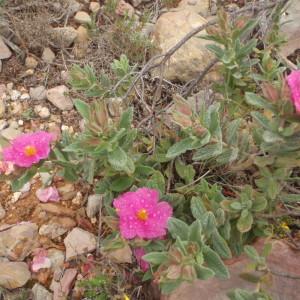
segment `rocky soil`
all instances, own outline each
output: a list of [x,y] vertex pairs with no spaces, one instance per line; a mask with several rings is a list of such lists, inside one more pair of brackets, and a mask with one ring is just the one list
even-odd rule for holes
[[[115,263],[124,263],[123,276],[128,278],[127,265],[135,263],[130,249],[99,255],[95,264],[98,236],[98,215],[102,198],[98,195],[93,194],[89,186],[65,182],[59,177],[51,178],[49,173],[41,173],[17,192],[12,193],[8,182],[0,181],[0,288],[0,299],[28,299],[43,300],[82,299],[82,292],[78,283],[91,272],[89,266],[100,268],[102,273],[113,273],[118,271]],[[95,42],[90,33],[91,26],[106,26],[106,24],[94,22],[95,16],[101,14],[104,1],[74,0],[52,1],[51,11],[58,19],[47,28],[48,35],[46,43],[31,47],[34,41],[18,39],[15,35],[16,31],[6,13],[1,12],[0,33],[0,151],[4,141],[10,141],[23,132],[35,131],[40,129],[52,132],[59,136],[63,130],[72,133],[80,130],[81,123],[72,101],[78,94],[70,88],[68,82],[70,69],[73,63],[82,64],[92,57],[95,46]],[[155,1],[143,0],[120,1],[115,12],[118,16],[129,15],[136,16],[137,23],[148,9],[152,12],[152,18],[143,25],[145,34],[150,37],[156,47],[154,53],[164,53],[196,26],[206,23],[215,12],[215,2],[207,0],[182,0],[173,8],[155,7]],[[212,57],[206,48],[206,41],[195,38],[186,43],[171,59],[164,75],[164,80],[185,83],[196,77],[200,71],[204,70]],[[214,291],[240,285],[239,276],[234,276],[228,284],[213,280],[183,286],[167,299],[199,299],[198,295],[203,295],[203,299],[224,299]],[[299,275],[297,255],[285,245],[279,244],[281,248],[271,257],[272,263],[280,272],[287,272],[294,269],[295,275]],[[287,277],[282,281],[276,281],[275,288],[279,299],[296,299],[300,291]],[[38,196],[38,190],[46,180],[52,180],[52,185],[58,189],[59,199],[54,202],[42,202]],[[22,9],[27,1],[7,1],[7,10],[9,15]],[[299,15],[300,8],[297,4],[297,9],[293,10],[292,17],[299,22],[294,22],[295,27],[283,30],[300,32]],[[298,37],[292,33],[291,44],[282,52],[285,57],[294,52]],[[123,282],[120,290],[129,294],[134,291],[133,282]],[[233,10],[244,4],[243,1],[228,1],[223,5]],[[247,262],[232,262],[232,268],[237,274]],[[206,78],[208,84],[219,77],[213,70]],[[149,297],[138,297],[133,292],[132,299],[152,299]],[[123,299],[122,293],[117,299]],[[281,294],[289,298],[281,298]],[[59,12],[63,18],[58,18]],[[289,293],[285,294],[288,286]]]

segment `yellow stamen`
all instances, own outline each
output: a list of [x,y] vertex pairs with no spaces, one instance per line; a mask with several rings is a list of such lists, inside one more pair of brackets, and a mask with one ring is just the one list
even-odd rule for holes
[[24,149],[24,154],[29,157],[36,155],[37,151],[35,146],[28,145],[30,146],[26,146]]
[[137,214],[136,213],[138,219],[142,221],[146,221],[148,218],[148,213],[146,209],[142,209],[138,211]]

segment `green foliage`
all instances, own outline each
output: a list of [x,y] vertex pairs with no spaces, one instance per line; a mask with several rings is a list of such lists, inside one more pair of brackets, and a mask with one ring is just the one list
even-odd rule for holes
[[88,299],[99,300],[107,300],[109,299],[109,295],[107,285],[108,285],[107,278],[107,277],[103,275],[100,275],[93,278],[80,281],[80,287],[83,288],[84,292],[84,297],[87,297]]
[[113,80],[103,73],[98,76],[92,67],[88,65],[81,67],[78,65],[74,65],[71,70],[70,75],[71,76],[70,83],[75,90],[82,91],[89,97],[114,97],[123,95],[130,85],[132,81],[133,77],[133,67],[130,66],[128,58],[124,55],[121,55],[119,60],[114,60],[111,65],[111,69],[114,75]]

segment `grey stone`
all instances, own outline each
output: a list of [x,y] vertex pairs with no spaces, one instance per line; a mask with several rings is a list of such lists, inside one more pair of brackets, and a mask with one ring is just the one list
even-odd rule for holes
[[3,208],[1,204],[0,205],[0,220],[4,218],[6,214],[6,212],[4,208]]
[[60,85],[48,90],[47,93],[47,99],[55,106],[61,110],[71,110],[73,107],[73,103],[71,99],[68,94],[69,93],[69,89],[64,85]]
[[76,38],[77,37],[77,33],[76,29],[70,26],[66,26],[68,27],[54,28],[51,33],[51,38],[53,42],[54,43],[60,47],[62,48],[66,48],[70,47]]
[[32,290],[33,296],[33,300],[51,300],[53,299],[53,295],[44,287],[38,283],[37,283],[33,286]]
[[31,274],[26,263],[22,262],[0,262],[0,287],[6,288],[9,289],[13,289],[18,288],[24,286],[31,277]]
[[13,261],[23,261],[32,251],[37,245],[38,227],[36,224],[27,222],[21,223],[13,225],[6,225],[9,227],[5,230],[3,228],[0,232],[0,255],[8,258]]
[[39,232],[40,235],[43,235],[49,237],[50,239],[54,239],[62,235],[67,232],[67,229],[62,227],[60,224],[55,223],[51,223],[49,224],[44,224],[40,227]]
[[42,54],[42,60],[47,63],[49,64],[53,63],[53,62],[55,59],[55,55],[53,51],[48,47],[46,48],[45,48]]
[[46,88],[43,86],[37,86],[39,87],[30,88],[30,89],[29,93],[32,100],[36,100],[40,101],[46,99],[47,91],[46,93]]
[[21,131],[10,126],[10,127],[3,129],[0,133],[5,139],[9,140],[9,141],[14,139],[20,135],[21,133]]
[[100,195],[94,194],[96,195],[90,195],[88,198],[87,204],[86,211],[88,217],[91,218],[95,217],[96,215],[99,211],[100,205],[102,200],[102,196]]
[[87,13],[83,11],[78,11],[80,12],[77,12],[74,18],[75,21],[80,24],[90,24],[92,20],[91,19],[91,18],[88,13]]
[[35,69],[37,66],[38,65],[38,61],[34,58],[30,56],[27,56],[25,60],[25,66],[29,69]]
[[0,60],[3,59],[5,59],[10,58],[12,54],[10,50],[6,45],[0,35]]
[[96,240],[96,236],[89,232],[82,229],[78,227],[76,227],[70,232],[64,240],[64,242],[66,249],[66,259],[67,261],[75,258],[79,255],[88,253],[94,251],[96,248],[97,241]]

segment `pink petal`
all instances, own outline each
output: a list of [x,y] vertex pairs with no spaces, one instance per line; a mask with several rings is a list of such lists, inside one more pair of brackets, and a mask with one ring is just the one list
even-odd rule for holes
[[56,188],[54,187],[50,187],[43,189],[39,189],[36,191],[36,195],[38,199],[42,202],[59,202],[60,198],[59,194]]
[[142,248],[135,248],[134,251],[133,251],[137,261],[142,271],[146,272],[149,268],[149,263],[142,259],[142,258],[146,253],[144,249]]
[[295,70],[297,71],[292,71],[291,74],[287,76],[287,82],[290,89],[293,102],[295,106],[296,111],[299,113],[300,113],[300,70]]
[[33,272],[37,272],[41,269],[50,268],[51,266],[51,261],[47,256],[47,251],[43,249],[40,249],[33,258],[31,266],[31,269]]

